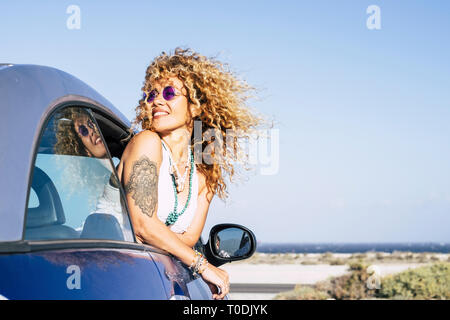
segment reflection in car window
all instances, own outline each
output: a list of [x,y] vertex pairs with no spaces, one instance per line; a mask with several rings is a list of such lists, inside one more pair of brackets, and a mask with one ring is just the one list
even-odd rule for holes
[[43,133],[36,158],[30,193],[35,193],[37,200],[30,197],[27,211],[25,236],[25,240],[72,239],[104,239],[130,241],[134,240],[123,196],[117,189],[119,183],[100,133],[94,120],[87,109],[79,107],[67,107],[53,115]]
[[30,192],[28,204],[28,208],[35,208],[39,206],[39,200],[35,191],[33,190],[35,189],[30,189]]

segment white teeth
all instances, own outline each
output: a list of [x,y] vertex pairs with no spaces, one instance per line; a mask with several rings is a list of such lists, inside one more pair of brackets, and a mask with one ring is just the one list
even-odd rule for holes
[[153,115],[155,116],[162,115],[166,115],[169,113],[165,112],[157,112]]
[[98,144],[100,140],[100,138],[98,138],[95,142],[95,144]]

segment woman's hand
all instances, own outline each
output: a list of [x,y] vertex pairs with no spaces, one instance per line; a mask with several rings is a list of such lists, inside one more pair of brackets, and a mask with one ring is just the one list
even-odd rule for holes
[[208,264],[204,270],[201,275],[204,280],[212,284],[217,286],[220,290],[220,294],[213,293],[213,299],[223,299],[228,292],[229,294],[230,286],[228,273],[224,270],[218,268],[210,264]]

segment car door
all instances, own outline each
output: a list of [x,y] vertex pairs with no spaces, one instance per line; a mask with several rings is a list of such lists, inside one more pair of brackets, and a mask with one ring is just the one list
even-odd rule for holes
[[158,266],[149,253],[150,247],[136,243],[121,189],[111,190],[118,181],[108,150],[89,107],[85,105],[62,106],[53,112],[42,128],[30,178],[28,204],[22,241],[0,254],[0,294],[7,299],[167,299],[174,295],[172,282],[162,277]]

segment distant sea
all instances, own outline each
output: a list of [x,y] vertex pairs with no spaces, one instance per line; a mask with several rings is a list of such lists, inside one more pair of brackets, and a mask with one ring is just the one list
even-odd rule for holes
[[450,253],[450,243],[258,243],[256,251],[262,253],[323,253],[327,252],[340,253],[355,253],[371,251],[383,252],[387,252],[391,253],[395,251],[425,252],[446,253]]

